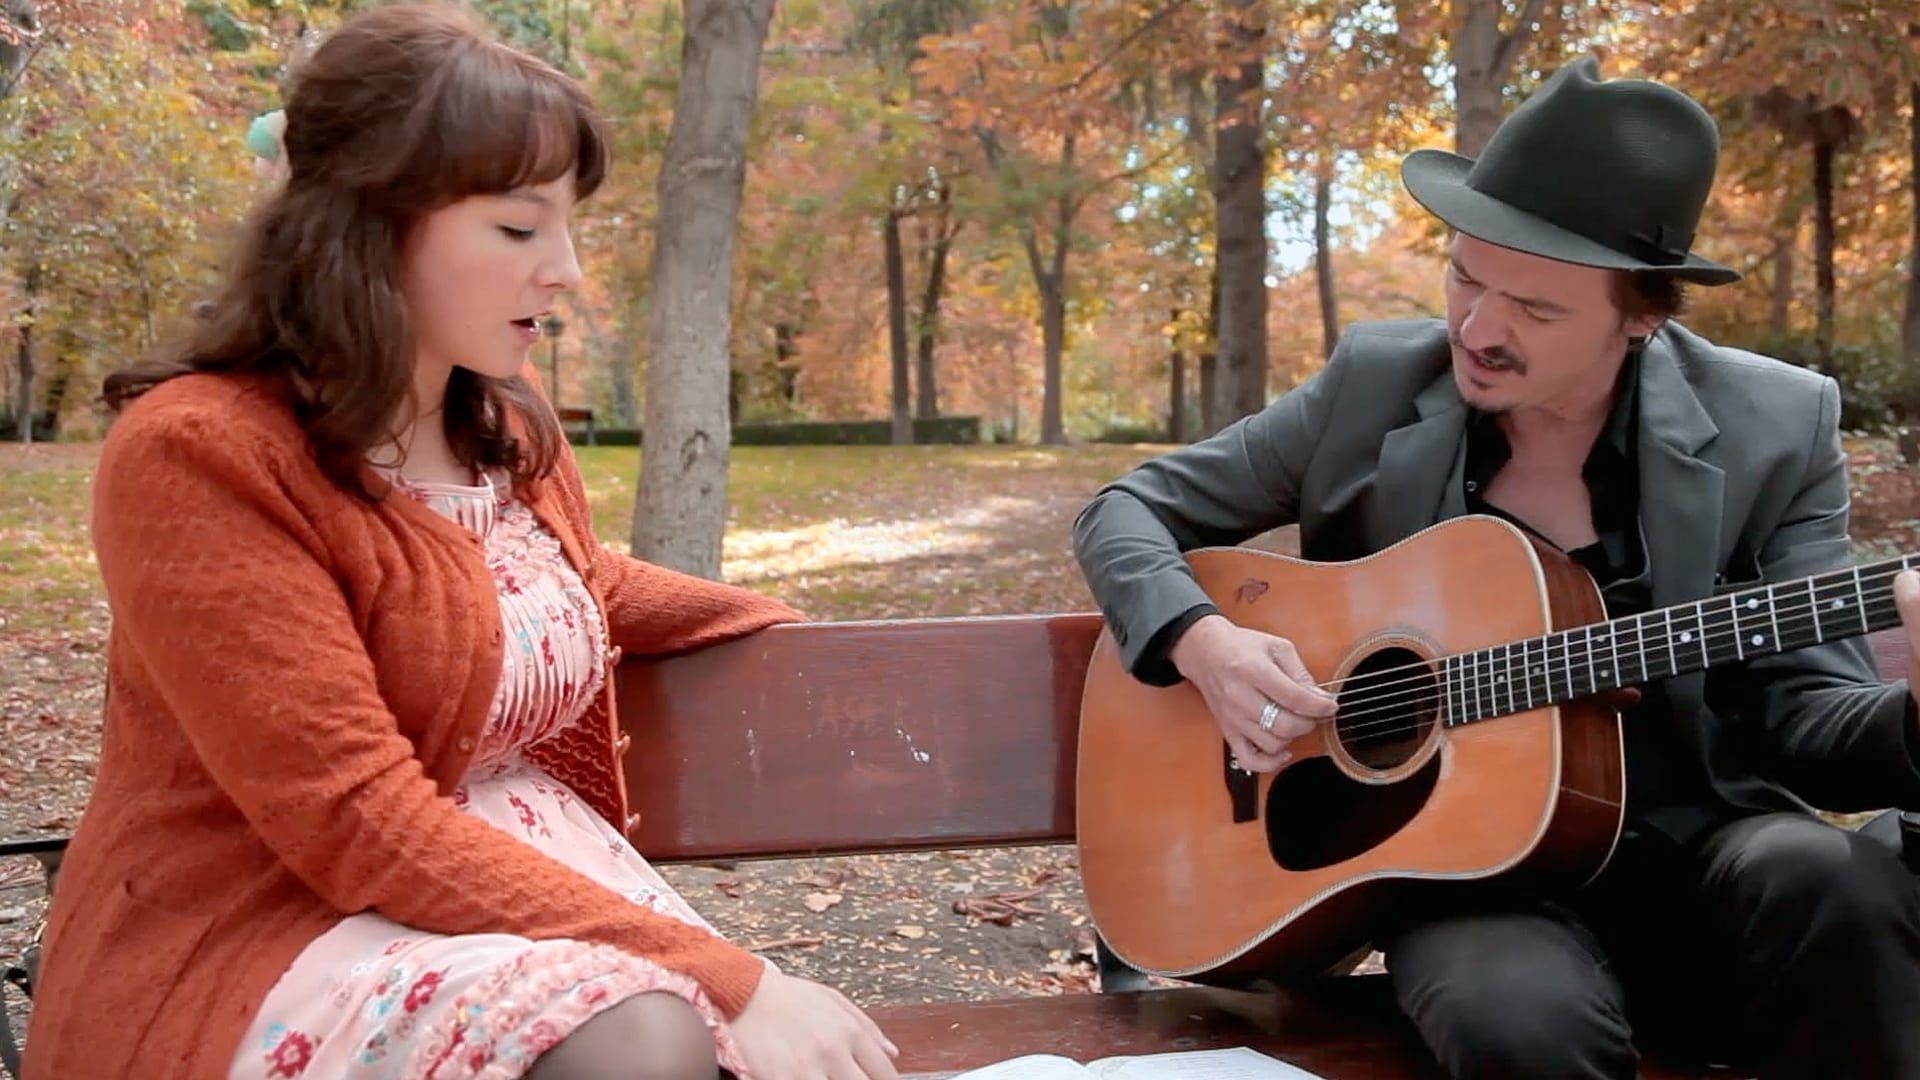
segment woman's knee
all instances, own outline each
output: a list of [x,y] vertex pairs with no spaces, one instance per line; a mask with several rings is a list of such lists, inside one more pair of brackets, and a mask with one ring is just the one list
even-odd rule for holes
[[528,1074],[529,1080],[713,1080],[719,1074],[713,1036],[694,1007],[674,994],[655,992],[633,996],[597,1014],[538,1060]]

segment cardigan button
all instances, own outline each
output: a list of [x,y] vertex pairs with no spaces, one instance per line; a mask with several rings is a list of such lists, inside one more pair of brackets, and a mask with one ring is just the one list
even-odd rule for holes
[[625,830],[629,835],[638,826],[641,820],[641,815],[635,813],[630,815],[626,818],[625,825]]
[[630,751],[632,741],[631,734],[623,732],[616,741],[616,749],[618,754],[624,756]]
[[457,748],[463,752],[470,752],[474,746],[474,742],[471,737],[463,736],[457,740]]
[[621,661],[624,655],[624,651],[622,647],[618,646],[613,646],[608,651],[606,655],[607,662],[611,665],[618,665]]

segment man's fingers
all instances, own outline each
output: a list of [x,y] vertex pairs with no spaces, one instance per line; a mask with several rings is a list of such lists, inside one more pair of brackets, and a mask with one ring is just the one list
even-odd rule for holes
[[1260,773],[1274,772],[1291,760],[1291,755],[1284,750],[1274,753],[1266,753],[1253,748],[1244,738],[1236,735],[1229,735],[1227,740],[1236,764],[1246,771]]
[[1292,643],[1281,638],[1270,638],[1268,652],[1274,663],[1289,685],[1268,690],[1268,696],[1285,708],[1304,717],[1321,718],[1331,716],[1336,710],[1336,698],[1319,688]]
[[1920,649],[1920,638],[1912,632],[1920,629],[1920,571],[1908,569],[1898,572],[1894,577],[1892,584],[1893,597],[1902,620],[1909,630],[1909,640],[1913,642],[1916,649]]
[[1271,732],[1286,742],[1313,729],[1316,719],[1332,714],[1331,704],[1322,701],[1318,691],[1310,690],[1287,676],[1276,666],[1259,673],[1253,687],[1262,697],[1253,710],[1253,718],[1257,724],[1266,701],[1270,701],[1279,707]]

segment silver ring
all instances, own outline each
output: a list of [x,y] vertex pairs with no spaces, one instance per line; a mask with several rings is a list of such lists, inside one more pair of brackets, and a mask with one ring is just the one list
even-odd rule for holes
[[1273,731],[1281,710],[1277,703],[1269,700],[1261,711],[1258,722],[1261,729],[1266,732]]

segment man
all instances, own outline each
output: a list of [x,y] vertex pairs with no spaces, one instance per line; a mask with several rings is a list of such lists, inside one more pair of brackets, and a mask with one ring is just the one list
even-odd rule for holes
[[[1408,190],[1454,230],[1446,276],[1447,319],[1353,326],[1322,372],[1268,407],[1208,440],[1147,463],[1101,492],[1076,522],[1076,552],[1131,673],[1150,684],[1194,683],[1242,767],[1271,772],[1288,762],[1288,743],[1335,711],[1287,640],[1230,624],[1195,584],[1180,553],[1298,522],[1304,557],[1326,561],[1364,557],[1447,517],[1499,514],[1566,550],[1597,578],[1611,618],[1683,602],[1762,580],[1786,580],[1849,565],[1848,489],[1832,379],[1704,340],[1673,322],[1688,284],[1724,285],[1739,274],[1689,252],[1716,166],[1719,136],[1709,115],[1683,94],[1647,81],[1600,81],[1596,63],[1585,59],[1561,71],[1502,125],[1476,162],[1428,149],[1404,161]],[[1920,1077],[1920,887],[1886,847],[1827,825],[1808,811],[1920,806],[1920,726],[1906,682],[1881,686],[1861,638],[1652,684],[1625,717],[1628,825],[1609,868],[1591,885],[1545,896],[1476,894],[1464,907],[1401,913],[1381,934],[1397,1000],[1454,1077],[1632,1077],[1641,1044],[1761,1070],[1766,1077]],[[1920,576],[1898,579],[1896,601],[1911,638],[1920,642]]]

